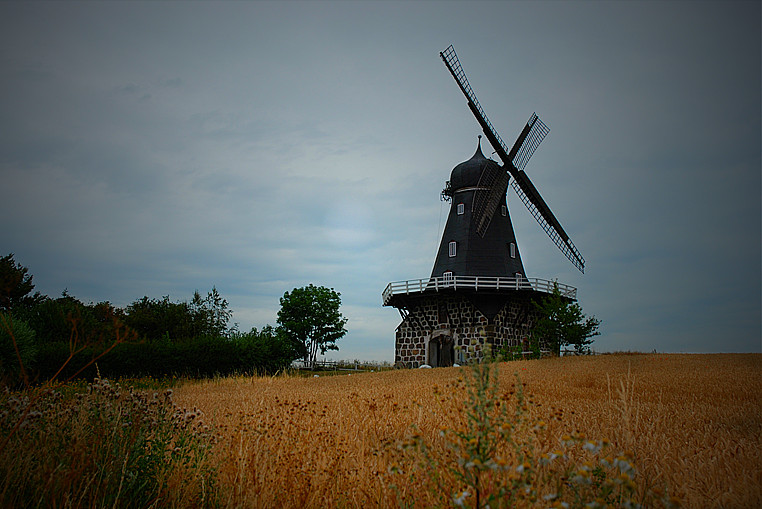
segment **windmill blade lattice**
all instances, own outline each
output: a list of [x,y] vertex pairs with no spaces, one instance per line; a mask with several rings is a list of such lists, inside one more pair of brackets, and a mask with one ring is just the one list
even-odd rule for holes
[[468,100],[470,107],[482,126],[483,130],[493,147],[498,153],[505,164],[508,159],[507,155],[508,151],[504,142],[492,125],[481,106],[470,85],[452,45],[450,45],[445,51],[440,53],[442,59]]
[[498,207],[502,202],[508,187],[509,179],[508,174],[496,163],[491,161],[483,171],[478,184],[479,188],[486,187],[486,190],[480,190],[476,192],[472,208],[472,213],[477,225],[477,233],[483,238],[494,214]]
[[[524,191],[519,183],[519,180],[513,179],[510,183],[512,188],[538,223],[567,258],[584,274],[585,261],[581,254],[571,240],[557,221],[555,227],[548,221],[540,210]],[[525,173],[522,170],[521,174],[525,177]],[[530,180],[529,184],[534,188]],[[528,176],[525,180],[528,181]]]
[[528,122],[529,132],[522,142],[515,155],[511,159],[514,166],[519,170],[523,170],[539,145],[549,132],[549,128],[541,121],[534,112]]

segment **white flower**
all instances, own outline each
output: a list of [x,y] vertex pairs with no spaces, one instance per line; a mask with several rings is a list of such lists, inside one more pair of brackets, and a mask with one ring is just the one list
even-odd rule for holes
[[455,495],[455,496],[453,500],[455,504],[462,507],[464,505],[465,501],[465,499],[471,494],[466,490],[464,490]]
[[591,452],[595,453],[599,452],[601,448],[601,444],[597,444],[591,441],[586,441],[583,446],[583,448]]

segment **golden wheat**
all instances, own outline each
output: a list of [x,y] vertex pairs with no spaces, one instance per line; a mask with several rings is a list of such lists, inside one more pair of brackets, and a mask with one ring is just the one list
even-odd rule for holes
[[[417,432],[433,447],[441,446],[440,429],[460,420],[460,408],[449,395],[461,388],[462,367],[427,370],[408,370],[313,378],[233,378],[192,383],[176,388],[175,398],[181,405],[200,408],[219,433],[216,452],[220,467],[220,483],[227,498],[223,503],[229,507],[280,507],[389,506],[415,492],[417,505],[425,506],[435,500],[420,486],[400,483],[392,488],[390,473],[399,467],[395,447]],[[509,391],[517,372],[524,384],[533,419],[544,421],[548,451],[566,434],[610,440],[615,448],[632,452],[641,482],[651,487],[666,487],[689,507],[760,507],[762,496],[762,354],[677,355],[655,354],[560,358],[502,363],[498,366],[501,389]]]

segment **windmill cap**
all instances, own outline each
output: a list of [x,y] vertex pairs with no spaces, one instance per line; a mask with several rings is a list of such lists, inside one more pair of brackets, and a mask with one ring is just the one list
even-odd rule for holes
[[480,143],[481,135],[479,135],[478,139],[477,148],[474,154],[470,159],[455,166],[451,173],[450,181],[453,191],[464,188],[477,186],[484,168],[488,164],[498,164],[490,159],[486,158],[482,152]]

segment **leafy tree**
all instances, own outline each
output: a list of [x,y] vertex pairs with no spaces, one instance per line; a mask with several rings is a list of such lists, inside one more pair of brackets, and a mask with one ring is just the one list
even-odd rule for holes
[[193,325],[189,305],[183,302],[171,302],[168,295],[160,299],[150,299],[146,296],[127,306],[125,323],[141,337],[152,340],[159,340],[164,338],[176,340],[182,340],[194,337]]
[[215,286],[203,299],[198,291],[194,292],[193,299],[189,302],[171,302],[168,295],[160,299],[150,299],[146,296],[134,302],[127,307],[125,323],[142,337],[152,340],[166,339],[177,340],[186,340],[198,337],[209,337],[228,336],[227,325],[232,313],[228,308],[228,302],[221,297]]
[[533,339],[546,344],[558,355],[562,347],[573,346],[578,353],[589,351],[589,345],[593,342],[591,338],[600,334],[597,330],[602,322],[594,317],[586,317],[582,312],[580,305],[568,298],[561,295],[556,283],[552,293],[539,303],[535,302],[536,307],[540,313],[540,318],[532,331]]
[[318,351],[323,354],[328,350],[339,350],[336,341],[344,336],[347,332],[344,326],[348,321],[340,312],[340,293],[322,286],[318,287],[311,284],[301,288],[295,288],[290,292],[285,292],[280,300],[281,308],[278,314],[277,322],[299,356],[303,358],[308,365],[314,365]]
[[33,276],[28,273],[28,269],[22,266],[14,260],[14,253],[9,254],[0,258],[0,311],[15,311],[21,308],[28,308],[40,302],[43,298],[39,292],[29,295],[34,288],[33,280]]
[[227,325],[232,315],[232,311],[228,309],[228,303],[226,299],[222,298],[215,286],[212,289],[203,300],[197,290],[196,290],[190,303],[189,308],[195,336],[205,335],[212,336],[228,336]]
[[37,304],[16,314],[28,323],[36,332],[40,342],[50,342],[69,341],[74,333],[79,341],[90,343],[109,342],[115,337],[115,326],[124,316],[124,310],[114,307],[109,301],[86,304],[70,295],[65,289],[60,298],[54,299],[45,297]]

